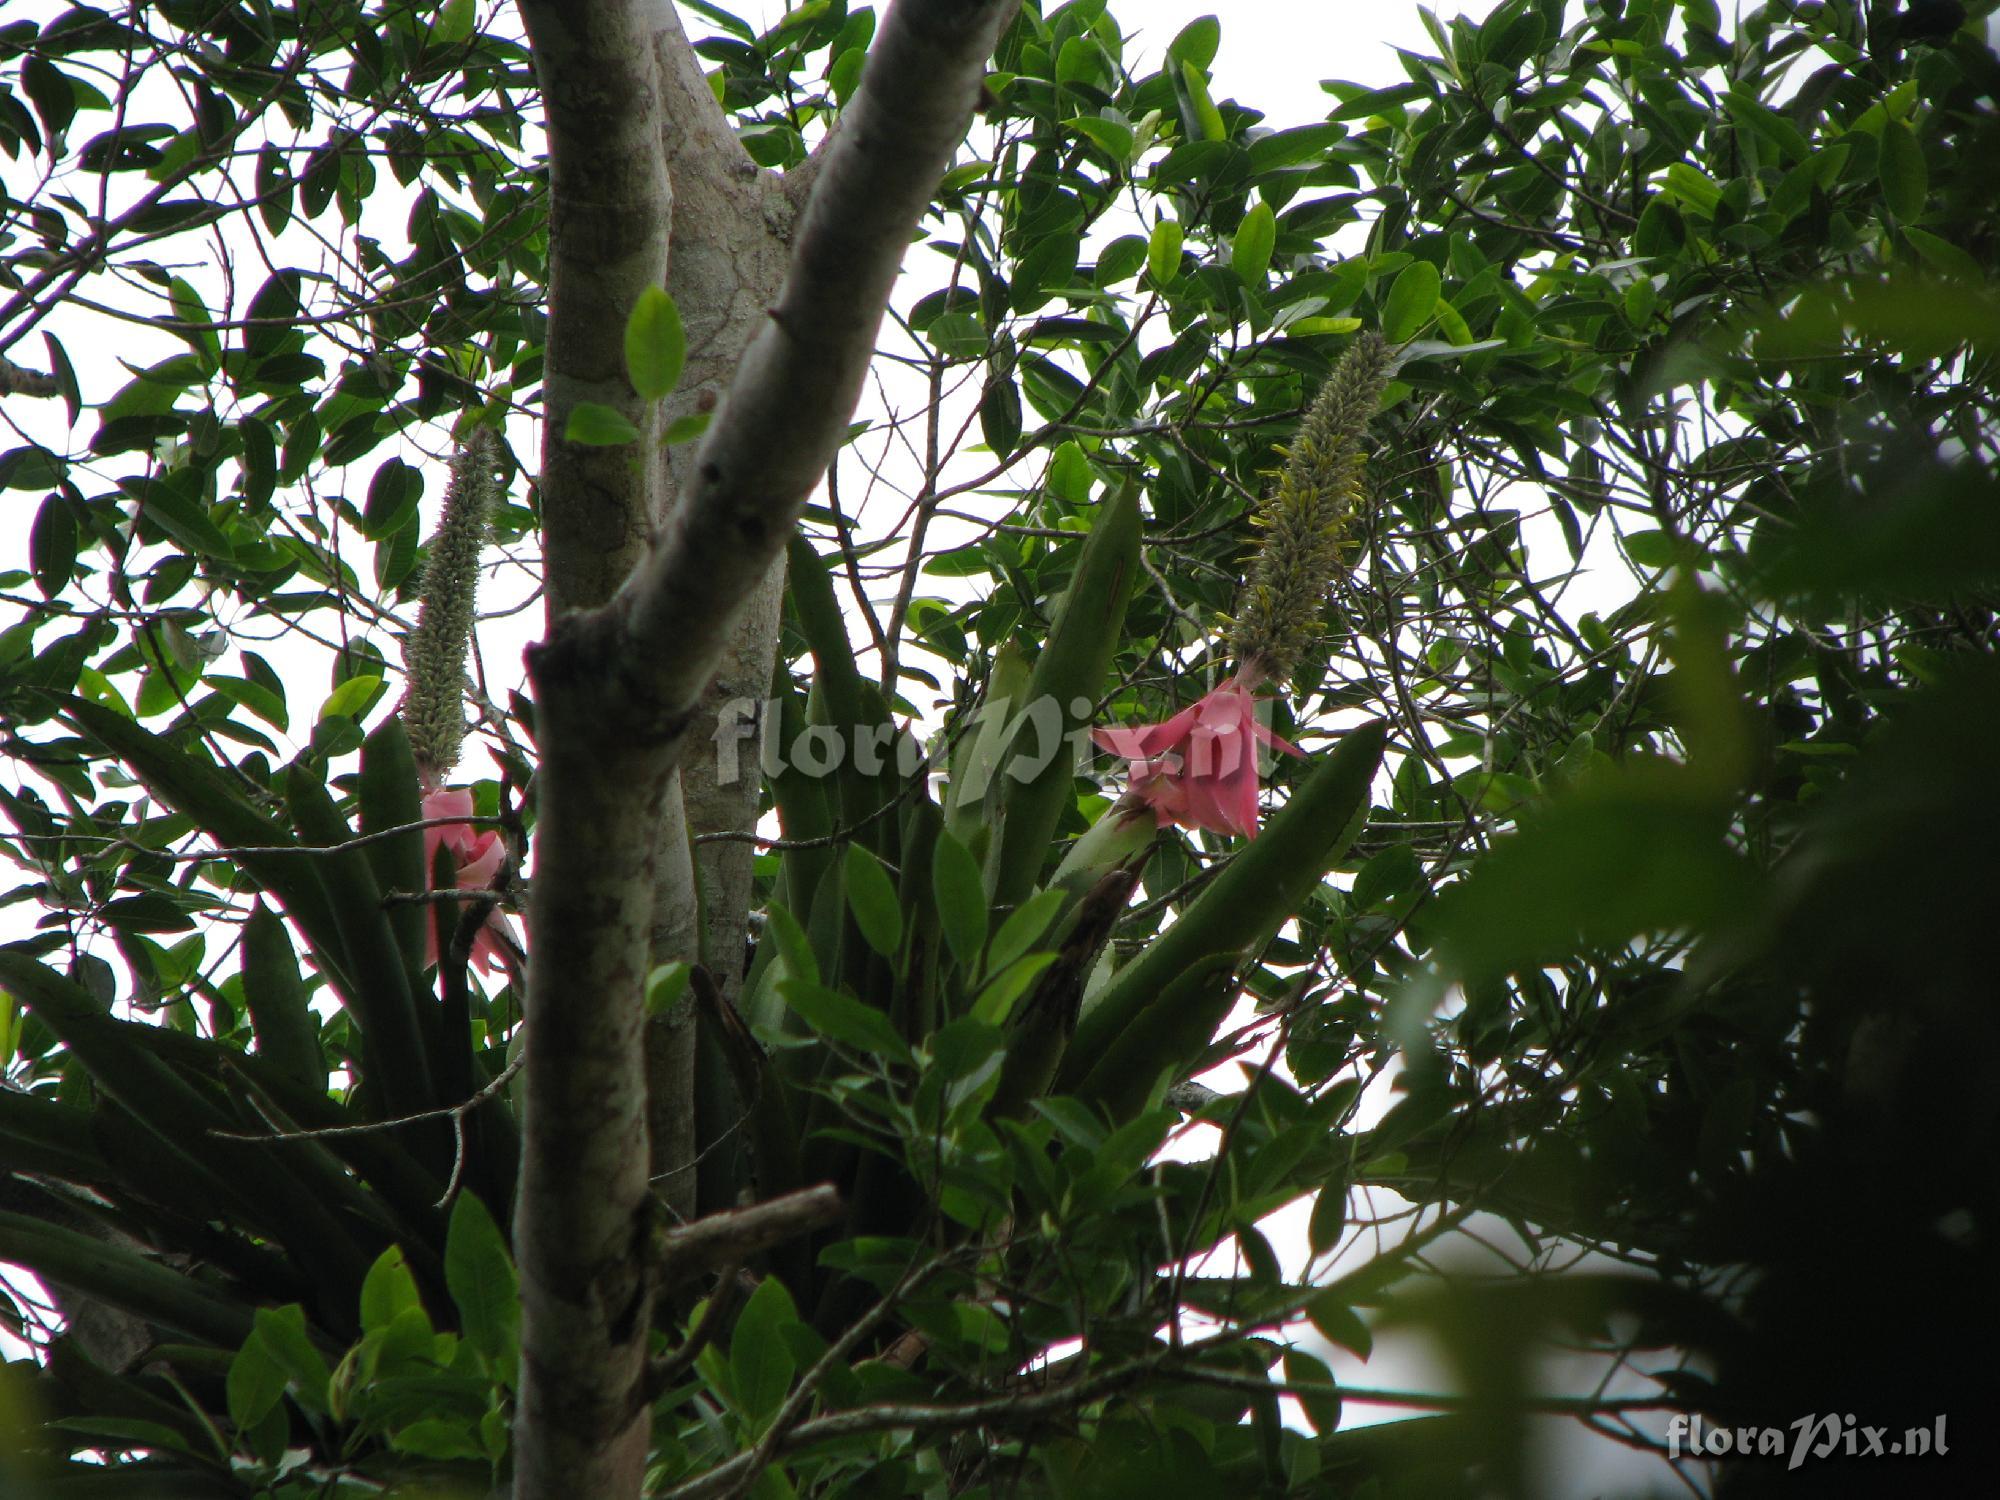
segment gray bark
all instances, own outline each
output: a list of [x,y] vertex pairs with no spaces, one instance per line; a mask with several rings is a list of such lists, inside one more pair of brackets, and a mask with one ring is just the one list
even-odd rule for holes
[[[740,625],[837,447],[857,402],[884,306],[914,227],[971,116],[987,56],[1013,8],[1006,0],[900,0],[888,11],[838,140],[824,155],[795,236],[785,283],[751,341],[652,546],[644,534],[667,500],[667,471],[624,450],[580,450],[560,437],[571,405],[589,399],[623,411],[651,444],[660,416],[639,402],[622,373],[623,323],[641,288],[667,281],[670,235],[692,312],[705,316],[695,277],[716,274],[715,249],[687,230],[702,192],[755,184],[780,221],[791,199],[729,156],[712,114],[695,108],[699,72],[665,0],[522,1],[548,108],[551,148],[551,300],[542,484],[551,613],[549,638],[530,655],[540,750],[517,1253],[523,1292],[523,1369],[516,1428],[516,1500],[624,1500],[639,1493],[646,1447],[645,1357],[655,1298],[681,1230],[660,1236],[649,1179],[644,987],[660,933],[673,933],[684,905],[670,887],[654,900],[664,847],[673,859],[669,798],[711,685],[731,649],[768,666],[768,645]],[[746,282],[716,303],[712,355],[726,351]]]
[[[661,145],[677,195],[666,285],[683,317],[688,355],[679,385],[665,405],[668,421],[714,409],[783,282],[796,213],[784,180],[754,164],[738,143],[677,27],[656,49],[665,107]],[[773,566],[747,598],[689,737],[678,780],[679,807],[662,820],[660,877],[656,890],[656,963],[675,958],[709,963],[732,999],[747,927],[751,864],[747,845],[687,843],[706,832],[751,827],[761,786],[755,776],[717,783],[716,710],[741,691],[740,681],[768,682],[775,654],[782,588],[782,566]],[[675,1214],[689,1218],[697,1209],[696,1034],[690,1005],[677,1014],[654,1018],[647,1029],[655,1183]],[[686,443],[657,453],[655,525],[666,525],[690,484],[698,444]]]

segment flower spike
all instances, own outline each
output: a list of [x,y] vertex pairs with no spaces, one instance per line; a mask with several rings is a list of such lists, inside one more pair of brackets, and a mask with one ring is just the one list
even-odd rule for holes
[[1319,630],[1322,605],[1332,581],[1344,566],[1342,553],[1353,516],[1364,499],[1362,473],[1367,454],[1361,443],[1395,362],[1391,348],[1378,333],[1360,335],[1343,354],[1313,402],[1275,486],[1255,518],[1264,533],[1248,574],[1231,633],[1231,651],[1256,680],[1284,680]]

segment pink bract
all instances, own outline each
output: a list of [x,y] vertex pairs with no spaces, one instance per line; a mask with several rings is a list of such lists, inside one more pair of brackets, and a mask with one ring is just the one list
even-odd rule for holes
[[1169,823],[1254,839],[1259,828],[1259,745],[1268,746],[1302,758],[1303,752],[1263,724],[1257,714],[1259,702],[1238,674],[1171,718],[1158,724],[1093,729],[1092,737],[1100,747],[1128,758],[1128,793],[1153,809],[1162,827]]
[[[465,889],[488,887],[500,869],[506,852],[498,831],[457,824],[423,829],[426,879],[428,885],[439,848],[448,850],[455,865],[455,887]],[[510,920],[495,906],[474,941],[470,961],[485,974],[505,967],[507,959],[522,946]],[[448,788],[427,793],[421,802],[423,819],[473,816],[473,797],[468,789]],[[428,914],[425,927],[427,964],[437,962],[436,926]]]

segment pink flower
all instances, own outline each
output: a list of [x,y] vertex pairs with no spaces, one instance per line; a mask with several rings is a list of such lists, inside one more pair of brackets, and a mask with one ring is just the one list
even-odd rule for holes
[[1154,810],[1159,822],[1254,838],[1259,824],[1259,745],[1270,746],[1300,758],[1305,753],[1269,729],[1257,716],[1258,700],[1241,672],[1165,722],[1142,726],[1093,729],[1092,738],[1100,747],[1128,758],[1128,794]]
[[[497,830],[477,830],[468,824],[434,826],[424,829],[425,867],[428,884],[440,847],[448,850],[455,867],[455,885],[462,890],[489,887],[501,867],[507,851]],[[472,944],[471,960],[482,972],[490,973],[518,957],[522,944],[509,919],[495,906]],[[446,788],[426,793],[421,804],[423,819],[473,816],[473,799],[470,790]],[[426,920],[426,962],[434,964],[438,959],[435,921]]]

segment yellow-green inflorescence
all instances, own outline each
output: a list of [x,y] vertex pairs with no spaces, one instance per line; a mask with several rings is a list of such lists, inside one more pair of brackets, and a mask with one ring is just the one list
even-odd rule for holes
[[496,436],[483,426],[470,433],[452,463],[442,517],[430,540],[422,578],[417,624],[404,641],[407,684],[401,714],[424,787],[434,790],[457,761],[466,729],[463,706],[467,683],[466,660],[472,631],[480,558],[487,537],[490,517],[502,494]]
[[1343,551],[1351,523],[1364,498],[1365,433],[1393,367],[1393,350],[1378,333],[1363,333],[1346,350],[1311,405],[1275,485],[1254,519],[1264,534],[1249,568],[1232,627],[1230,644],[1245,676],[1255,682],[1285,680],[1320,630],[1321,610],[1331,584],[1344,566]]

